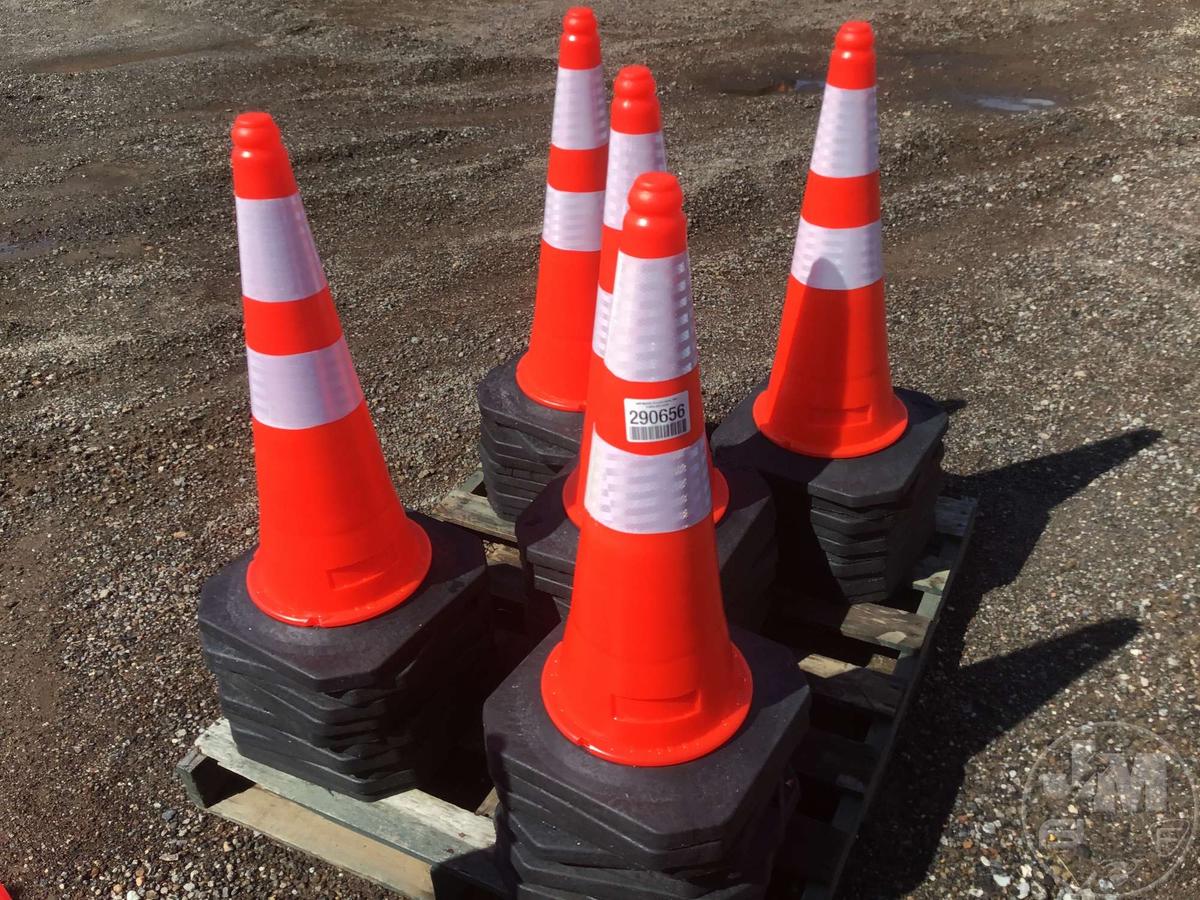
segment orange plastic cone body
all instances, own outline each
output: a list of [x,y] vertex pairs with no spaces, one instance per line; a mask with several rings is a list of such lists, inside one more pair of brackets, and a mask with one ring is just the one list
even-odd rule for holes
[[857,457],[885,448],[904,434],[908,412],[893,391],[888,356],[882,266],[874,37],[866,22],[846,22],[839,31],[833,51],[803,203],[778,344],[768,387],[755,401],[754,416],[759,429],[775,443],[797,453],[824,458]]
[[571,607],[562,641],[553,650],[542,673],[542,697],[549,717],[567,738],[598,757],[625,765],[664,766],[695,760],[722,745],[738,730],[749,708],[753,685],[747,664],[729,638],[720,589],[709,477],[710,467],[697,365],[682,193],[674,176],[651,172],[635,180],[623,226],[604,364],[588,394],[593,433]]
[[596,20],[590,8],[571,8],[564,17],[560,47],[534,317],[527,352],[518,360],[516,381],[526,396],[545,407],[581,412],[585,406],[591,338],[600,258],[608,142],[604,81]]
[[[603,368],[616,266],[624,218],[627,212],[629,191],[637,177],[644,173],[663,170],[666,166],[660,111],[655,82],[649,68],[641,65],[623,67],[614,80],[603,227],[589,370],[589,384],[593,383]],[[590,455],[590,441],[594,422],[586,408],[578,461],[564,485],[564,506],[573,523],[580,526],[584,517],[584,483]],[[714,512],[718,520],[728,504],[728,488],[722,475],[713,468]]]
[[280,132],[269,115],[257,112],[241,114],[234,122],[232,159],[260,514],[260,543],[248,570],[247,585],[253,602],[271,617],[294,625],[333,627],[371,619],[403,602],[421,585],[431,562],[431,545],[423,530],[408,518],[397,497],[349,353],[309,228]]

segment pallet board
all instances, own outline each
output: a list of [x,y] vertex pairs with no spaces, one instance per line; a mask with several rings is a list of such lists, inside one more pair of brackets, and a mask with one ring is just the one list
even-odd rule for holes
[[869,665],[853,665],[815,653],[802,653],[799,664],[809,677],[814,694],[813,723],[796,760],[801,777],[810,788],[811,806],[804,798],[777,864],[771,896],[819,900],[833,897],[861,824],[880,784],[898,732],[928,658],[929,645],[969,541],[976,508],[975,500],[942,497],[937,500],[935,535],[928,554],[916,568],[912,587],[882,604],[865,603],[849,607],[807,605],[797,624],[819,642],[822,636],[856,645],[872,660]]
[[[806,637],[796,644],[798,665],[809,677],[814,696],[812,726],[794,761],[802,783],[801,804],[777,863],[771,896],[815,900],[832,898],[869,804],[878,788],[900,726],[929,654],[927,650],[970,536],[976,502],[944,497],[938,499],[935,537],[914,574],[912,588],[883,603],[843,607],[820,603],[805,604],[801,615],[789,617],[788,629]],[[507,895],[492,860],[494,792],[466,808],[419,789],[369,804],[322,789],[241,756],[231,738],[227,721],[221,720],[207,728],[176,770],[197,806],[411,898],[461,899]],[[438,504],[434,516],[473,531],[486,541],[492,589],[499,603],[520,604],[525,592],[512,526],[491,512],[478,472]]]
[[499,517],[488,503],[483,482],[482,469],[477,469],[463,484],[449,492],[435,507],[431,514],[435,518],[457,525],[475,533],[485,540],[516,547],[516,540],[513,523]]

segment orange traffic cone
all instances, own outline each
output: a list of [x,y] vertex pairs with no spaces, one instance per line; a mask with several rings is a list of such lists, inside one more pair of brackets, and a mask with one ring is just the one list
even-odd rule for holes
[[549,718],[567,738],[598,757],[628,766],[666,766],[702,757],[728,740],[745,719],[753,686],[747,663],[731,641],[722,607],[710,493],[709,460],[698,372],[682,194],[675,177],[660,172],[641,175],[633,185],[621,238],[604,364],[588,395],[592,445],[572,601],[563,639],[551,653],[542,674],[542,695]]
[[860,457],[889,446],[903,434],[907,421],[906,408],[893,391],[888,358],[882,265],[874,36],[867,22],[845,22],[836,37],[807,181],[776,354],[768,386],[754,404],[754,420],[771,441],[801,455],[830,458]]
[[[629,191],[637,177],[644,173],[663,170],[666,166],[660,108],[652,72],[646,66],[632,65],[622,69],[614,80],[606,192],[590,364],[589,385],[597,377],[604,364],[615,273],[624,217],[627,213]],[[584,483],[590,457],[590,441],[594,423],[586,409],[578,462],[564,484],[563,503],[571,520],[578,526],[584,518]],[[715,511],[723,512],[728,500],[728,489],[723,477],[714,468],[713,489]]]
[[585,405],[589,355],[599,266],[608,144],[608,130],[604,107],[605,89],[596,19],[590,9],[576,6],[565,14],[560,46],[534,318],[528,348],[516,367],[516,381],[527,397],[549,408],[579,412]]
[[[622,225],[628,206],[628,194],[636,178],[643,173],[664,170],[666,165],[660,110],[654,79],[649,69],[639,64],[622,68],[614,81],[610,120],[609,148],[599,270],[589,368],[589,385],[597,376],[602,367]],[[590,451],[590,436],[593,424],[585,408],[584,421],[578,462],[564,485],[563,500],[568,513],[577,525],[583,520],[583,479],[579,473],[586,472]]]
[[279,130],[267,113],[242,113],[234,122],[232,158],[260,513],[260,543],[248,570],[247,589],[256,606],[271,617],[295,625],[333,627],[368,620],[402,603],[418,588],[430,567],[431,545],[424,531],[409,519],[396,496],[323,272]]

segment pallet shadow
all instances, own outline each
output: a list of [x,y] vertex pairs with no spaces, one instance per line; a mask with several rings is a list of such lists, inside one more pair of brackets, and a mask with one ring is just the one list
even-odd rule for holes
[[1006,655],[961,668],[966,631],[987,592],[1015,581],[1048,524],[1052,509],[1161,438],[1161,431],[1140,428],[1071,450],[948,481],[949,493],[977,497],[980,505],[969,561],[958,578],[934,640],[925,681],[898,738],[895,755],[848,864],[841,897],[877,900],[902,897],[924,884],[955,803],[970,759],[1134,638],[1140,628],[1135,619],[1121,618],[1093,624]]

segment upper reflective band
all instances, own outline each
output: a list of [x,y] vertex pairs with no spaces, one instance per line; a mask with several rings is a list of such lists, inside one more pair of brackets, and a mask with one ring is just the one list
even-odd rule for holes
[[269,355],[247,348],[251,406],[253,417],[263,425],[290,430],[310,428],[334,422],[353,412],[364,399],[345,340],[341,338],[323,349],[288,355]]
[[713,512],[706,438],[702,436],[685,448],[652,456],[636,455],[608,443],[593,429],[584,501],[588,514],[600,523],[616,531],[631,534],[670,533],[695,525]]
[[791,270],[793,277],[802,284],[818,289],[849,290],[870,285],[882,278],[882,254],[881,223],[877,221],[861,227],[835,229],[813,225],[801,217],[798,230]]
[[576,192],[560,191],[547,184],[542,235],[546,242],[557,249],[581,251],[599,251],[601,240],[602,214],[605,192]]
[[643,382],[663,381],[678,377],[692,370],[696,364],[695,331],[692,313],[690,264],[687,251],[670,257],[651,259],[629,256],[623,253],[618,255],[608,333],[603,355],[610,372],[626,381]]
[[879,137],[876,107],[876,88],[848,89],[826,85],[810,165],[811,169],[821,175],[840,178],[853,177],[870,174],[878,169],[878,149]]
[[313,295],[326,286],[326,281],[298,193],[287,197],[272,199],[251,199],[235,198],[242,287],[242,295],[261,302],[278,302],[299,300]]
[[602,66],[589,69],[571,69],[559,67],[553,111],[551,143],[563,149],[576,150],[596,149],[608,141],[608,123],[605,99],[605,89]]
[[604,358],[608,340],[613,295],[598,286],[594,318],[592,345],[594,353],[602,359]]
[[665,150],[662,133],[629,134],[613,131],[610,136],[605,203],[603,221],[606,226],[618,230],[622,229],[624,217],[628,209],[628,195],[635,179],[643,173],[666,170]]

